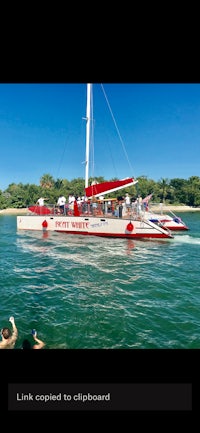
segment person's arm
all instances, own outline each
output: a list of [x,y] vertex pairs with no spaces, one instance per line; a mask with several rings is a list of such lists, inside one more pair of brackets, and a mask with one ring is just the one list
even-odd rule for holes
[[4,349],[5,347],[5,341],[3,340],[2,333],[1,335],[2,341],[0,341],[0,349]]
[[12,315],[9,319],[10,323],[11,322],[13,330],[12,336],[11,339],[12,337],[12,341],[16,341],[16,340],[18,336],[18,330],[15,324],[15,321],[13,316]]
[[37,334],[35,333],[33,336],[34,339],[36,343],[37,343],[39,344],[35,344],[33,347],[33,349],[42,349],[45,345],[45,343],[41,340],[37,338]]

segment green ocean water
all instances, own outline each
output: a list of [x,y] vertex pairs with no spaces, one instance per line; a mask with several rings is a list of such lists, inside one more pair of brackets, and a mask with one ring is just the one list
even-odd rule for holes
[[200,252],[200,212],[181,213],[182,220],[189,226],[190,230],[184,233],[176,233],[173,240],[142,240],[112,239],[51,233],[44,237],[43,232],[16,232],[16,216],[0,215],[0,327],[10,326],[9,317],[14,316],[19,332],[16,348],[20,348],[24,338],[31,338],[31,329],[36,328],[39,338],[45,341],[47,349],[144,349],[193,349],[200,348],[200,291],[199,274]]

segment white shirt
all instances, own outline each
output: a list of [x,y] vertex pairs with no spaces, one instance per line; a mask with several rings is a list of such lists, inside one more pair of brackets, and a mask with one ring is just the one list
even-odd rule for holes
[[38,201],[39,206],[44,206],[44,199],[43,198],[39,198]]
[[57,205],[61,206],[65,205],[66,201],[66,198],[63,196],[59,197],[58,200]]

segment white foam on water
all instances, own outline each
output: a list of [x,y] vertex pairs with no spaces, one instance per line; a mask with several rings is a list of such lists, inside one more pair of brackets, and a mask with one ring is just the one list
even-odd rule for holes
[[185,243],[195,245],[200,245],[200,238],[196,238],[189,235],[181,235],[179,236],[175,236],[174,238],[174,242],[177,243],[182,243],[180,244]]

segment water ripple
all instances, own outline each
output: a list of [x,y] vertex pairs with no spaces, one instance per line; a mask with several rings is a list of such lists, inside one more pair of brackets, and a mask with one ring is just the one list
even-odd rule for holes
[[[188,215],[189,234],[177,234],[172,242],[127,240],[65,235],[58,233],[50,233],[44,239],[41,232],[16,232],[16,217],[0,217],[1,254],[0,259],[1,280],[0,284],[1,306],[1,326],[8,326],[8,319],[11,314],[15,316],[20,335],[17,344],[20,348],[22,339],[29,334],[32,328],[36,328],[41,338],[45,340],[48,348],[59,348],[63,349],[80,348],[200,348],[199,333],[200,322],[199,267],[200,251],[198,247],[200,243],[200,215]],[[187,215],[183,218],[187,221]]]

